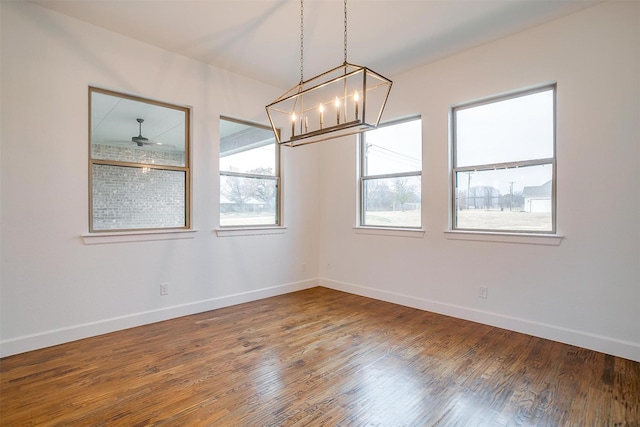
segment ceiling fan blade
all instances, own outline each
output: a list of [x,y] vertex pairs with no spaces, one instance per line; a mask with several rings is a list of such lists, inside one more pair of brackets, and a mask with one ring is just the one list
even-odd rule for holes
[[172,144],[165,143],[153,141],[149,140],[149,138],[142,136],[142,129],[141,129],[144,119],[140,118],[135,119],[139,125],[139,135],[130,137],[130,140],[119,140],[103,141],[108,145],[119,145],[136,146],[139,148],[150,147],[154,147],[163,148],[169,150],[178,150],[178,147]]
[[159,142],[149,141],[144,143],[146,145],[152,145],[159,146],[176,148],[176,146],[172,144],[163,143]]

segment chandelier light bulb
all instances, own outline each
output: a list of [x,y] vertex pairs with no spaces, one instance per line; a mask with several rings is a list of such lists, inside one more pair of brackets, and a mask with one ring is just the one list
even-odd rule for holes
[[357,89],[354,93],[354,97],[355,113],[355,119],[358,120],[359,112],[359,104],[358,106],[359,96]]
[[[343,0],[344,4],[344,62],[340,65],[306,80],[303,73],[304,61],[304,0],[300,0],[300,82],[265,107],[272,128],[278,143],[293,147],[359,133],[376,128],[379,122],[391,88],[392,81],[366,67],[349,63],[347,59],[347,0]],[[331,116],[331,102],[335,105],[335,123],[331,118],[325,123],[325,109]],[[279,132],[291,125],[291,134]],[[360,102],[361,95],[363,104],[361,109]]]
[[295,128],[296,114],[294,113],[292,113],[291,118],[291,136],[293,137],[295,133]]

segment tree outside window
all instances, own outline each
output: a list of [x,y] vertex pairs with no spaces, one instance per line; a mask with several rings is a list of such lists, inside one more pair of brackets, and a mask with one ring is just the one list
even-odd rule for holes
[[279,185],[278,158],[279,148],[270,127],[227,118],[220,118],[220,225],[224,227],[238,227],[279,225]]

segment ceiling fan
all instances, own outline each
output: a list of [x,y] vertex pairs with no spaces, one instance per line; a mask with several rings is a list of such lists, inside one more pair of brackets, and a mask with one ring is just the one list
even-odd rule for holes
[[171,147],[175,148],[175,146],[158,142],[149,141],[149,139],[143,136],[141,129],[144,119],[140,118],[135,119],[139,125],[139,135],[131,137],[131,141],[140,147],[151,145],[156,146],[160,146]]

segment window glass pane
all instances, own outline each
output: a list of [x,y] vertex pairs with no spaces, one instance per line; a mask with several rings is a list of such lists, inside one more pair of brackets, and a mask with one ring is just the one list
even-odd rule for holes
[[93,193],[92,198],[93,230],[135,229],[184,227],[186,223],[185,197],[186,189],[186,173],[182,171],[164,170],[145,167],[129,167],[94,164],[92,170]]
[[421,151],[422,147],[421,120],[419,119],[381,127],[363,134],[364,138],[363,152],[365,160],[363,175],[367,176],[421,171],[422,158]]
[[220,118],[220,226],[256,226],[279,225],[278,162],[278,148],[272,128],[232,119]]
[[274,176],[276,172],[276,144],[273,132],[270,128],[239,122],[234,120],[220,119],[220,171],[261,174]]
[[91,94],[91,115],[90,119],[91,131],[90,138],[92,159],[108,160],[138,163],[178,166],[185,166],[186,140],[186,124],[187,114],[184,108],[173,108],[166,104],[161,105],[124,96],[117,96],[93,90]]
[[421,175],[378,179],[366,179],[363,183],[363,225],[370,226],[405,227],[421,227]]
[[273,142],[269,145],[251,149],[250,150],[238,152],[222,157],[222,152],[220,159],[220,172],[233,172],[248,173],[273,176],[275,175],[275,162],[276,158],[275,153],[275,139],[273,138]]
[[472,107],[454,110],[455,120],[456,167],[552,158],[554,154],[554,103],[553,99],[554,89]]
[[462,171],[456,172],[455,209],[456,228],[476,230],[525,231],[552,232],[552,187],[553,168],[551,164],[495,170]]
[[277,178],[256,178],[221,175],[220,180],[220,221],[222,226],[270,225],[277,225]]

